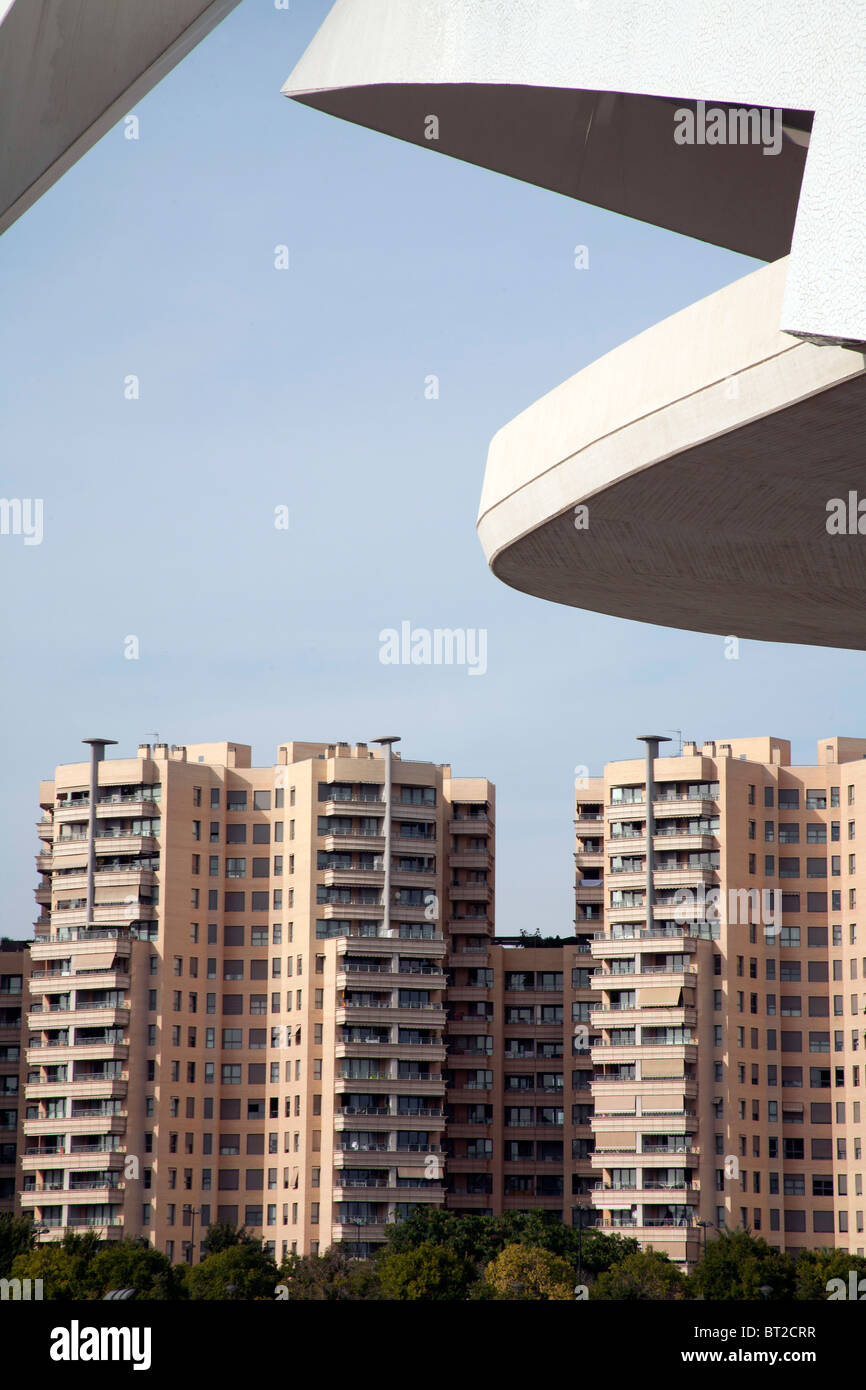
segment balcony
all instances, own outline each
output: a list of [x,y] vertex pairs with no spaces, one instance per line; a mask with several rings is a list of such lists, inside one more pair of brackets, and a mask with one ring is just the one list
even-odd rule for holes
[[160,817],[162,808],[161,802],[138,795],[128,795],[112,796],[103,794],[98,797],[96,811],[97,819],[115,817],[119,814],[118,808],[122,808],[122,815],[129,818],[148,817]]
[[324,885],[330,887],[334,886],[351,887],[371,887],[381,890],[384,880],[384,871],[380,868],[372,869],[350,868],[330,868],[324,871]]
[[653,843],[656,854],[674,849],[690,851],[715,851],[718,847],[718,836],[720,832],[713,832],[694,834],[686,830],[671,828],[655,835]]
[[[654,884],[657,889],[673,886],[697,887],[701,885],[714,886],[718,881],[719,870],[708,867],[679,866],[671,868],[654,868]],[[662,907],[666,904],[658,904],[657,907]]]
[[469,869],[486,870],[492,868],[492,854],[487,850],[480,851],[458,850],[448,854],[448,866],[457,869],[464,868]]
[[69,1097],[77,1099],[85,1099],[106,1097],[119,1098],[127,1093],[128,1072],[124,1072],[116,1077],[90,1076],[62,1081],[29,1082],[25,1086],[25,1100],[35,1101],[48,1097]]
[[386,1224],[383,1218],[383,1222],[375,1225],[350,1223],[346,1224],[334,1223],[332,1227],[332,1239],[335,1244],[342,1242],[375,1241],[383,1242],[386,1238]]
[[[683,954],[694,953],[697,949],[697,940],[687,934],[683,926],[674,931],[657,926],[648,931],[643,927],[630,936],[616,937],[609,934],[597,936],[590,945],[593,958],[611,959],[634,956],[637,949],[650,952]],[[631,909],[635,916],[640,915],[636,909]]]
[[719,812],[718,802],[705,798],[691,798],[686,795],[653,801],[653,810],[656,820],[673,817],[683,818],[684,812],[695,818],[717,816]]
[[632,1063],[636,1060],[652,1059],[665,1060],[678,1067],[688,1063],[696,1063],[698,1046],[697,1042],[666,1044],[621,1044],[601,1041],[591,1043],[591,1060],[597,1065],[612,1065],[618,1063]]
[[[349,903],[330,903],[326,904],[317,904],[317,910],[322,910],[322,915],[325,920],[340,920],[349,919],[363,921],[374,921],[381,923],[383,916],[384,907],[383,903],[373,904]],[[392,916],[396,910],[392,908]]]
[[73,1026],[112,1026],[125,1027],[129,1024],[130,1009],[127,1003],[122,1006],[109,1004],[103,1005],[88,1004],[62,1009],[49,1008],[45,1009],[32,1005],[27,1016],[28,1027],[33,1031]]
[[53,818],[54,824],[65,823],[69,821],[82,819],[86,821],[89,817],[90,806],[89,797],[72,803],[59,803],[54,807]]
[[95,841],[95,848],[97,856],[102,856],[126,854],[159,853],[159,842],[157,838],[151,835],[119,834],[111,834],[97,834]]
[[493,835],[493,822],[486,816],[482,817],[458,817],[450,820],[448,824],[448,833],[452,835],[483,836]]
[[625,905],[619,905],[606,908],[606,917],[608,922],[641,923],[646,920],[646,907],[641,903]]
[[460,883],[456,884],[452,883],[448,887],[448,895],[451,900],[457,902],[465,901],[478,902],[490,902],[492,898],[492,889],[490,884]]
[[693,1006],[681,1004],[664,1005],[660,1004],[636,1005],[628,1006],[597,1004],[593,1003],[590,1007],[591,1022],[594,1028],[603,1029],[638,1026],[696,1026],[696,1011]]
[[[385,802],[381,800],[367,800],[356,794],[350,798],[337,800],[331,800],[319,804],[319,814],[327,817],[334,816],[384,816],[386,808]],[[421,819],[426,817],[414,815],[416,811],[421,812],[430,810],[435,818],[435,808],[412,807],[412,819]]]
[[[97,925],[121,927],[125,924],[137,921],[152,921],[156,920],[157,910],[153,904],[141,902],[128,902],[124,898],[110,902],[96,903],[92,920]],[[86,928],[88,924],[86,907],[70,909],[54,909],[54,924],[58,929],[79,928]]]
[[372,852],[380,854],[384,853],[385,843],[384,836],[378,835],[366,836],[354,831],[342,833],[331,833],[323,837],[323,846],[326,851],[333,852]]
[[382,1005],[364,1004],[360,1005],[340,1004],[336,1012],[336,1020],[338,1025],[346,1024],[381,1023],[383,1016],[387,1013],[388,1022],[431,1028],[443,1028],[446,1020],[445,1010],[441,1005],[435,1004],[420,1005],[416,1007],[405,1005],[401,1006],[389,1001]]
[[[396,1059],[405,1057],[407,1048],[411,1049],[413,1058],[431,1062],[444,1062],[447,1052],[441,1039],[433,1042],[416,1044],[390,1042],[386,1043],[376,1042],[346,1042],[338,1041],[335,1048],[335,1057],[340,1058],[349,1058],[374,1056],[378,1059]],[[375,1022],[380,1023],[381,1019],[377,1018]]]

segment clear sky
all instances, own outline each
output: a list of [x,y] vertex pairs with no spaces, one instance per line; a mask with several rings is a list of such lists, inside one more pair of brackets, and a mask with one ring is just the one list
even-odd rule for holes
[[[128,756],[140,741],[252,743],[255,763],[271,763],[278,740],[358,740],[398,732],[405,757],[450,762],[456,775],[487,775],[498,784],[498,929],[570,933],[573,915],[573,769],[634,754],[636,733],[677,729],[694,739],[765,733],[793,738],[795,758],[811,762],[819,735],[864,733],[864,661],[859,654],[742,642],[738,661],[725,660],[723,639],[637,624],[543,603],[508,589],[489,574],[473,529],[489,437],[514,414],[608,349],[751,269],[756,263],[346,124],[281,98],[279,89],[329,8],[325,0],[294,0],[288,13],[267,0],[247,0],[137,107],[138,141],[119,124],[0,239],[2,495],[45,499],[42,545],[0,536],[3,607],[2,933],[32,935],[38,784],[60,762],[79,760],[83,736],[112,736]],[[379,632],[407,621],[415,626],[488,630],[488,673],[475,678],[459,667],[381,665]],[[289,246],[290,269],[275,270],[275,246]],[[589,269],[574,269],[575,245],[589,247]],[[139,400],[125,400],[124,379],[139,377]],[[289,530],[274,528],[277,506],[289,507]],[[439,399],[425,399],[425,378],[439,377]]]

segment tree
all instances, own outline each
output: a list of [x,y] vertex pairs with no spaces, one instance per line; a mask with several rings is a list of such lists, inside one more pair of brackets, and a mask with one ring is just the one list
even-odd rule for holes
[[768,1287],[773,1291],[766,1297],[771,1301],[788,1300],[792,1297],[795,1279],[795,1264],[789,1256],[775,1251],[760,1237],[756,1237],[748,1230],[724,1230],[717,1238],[709,1240],[693,1275],[693,1284],[698,1295],[710,1300],[762,1300],[761,1287]]
[[100,1298],[112,1289],[135,1287],[137,1300],[142,1301],[186,1299],[188,1294],[182,1269],[173,1265],[167,1256],[149,1244],[132,1241],[123,1241],[103,1247],[94,1257],[91,1268],[92,1280],[101,1288]]
[[689,1280],[670,1260],[666,1254],[649,1250],[633,1252],[597,1276],[591,1286],[590,1296],[592,1300],[624,1301],[643,1300],[661,1301],[680,1300],[689,1297]]
[[62,1301],[92,1300],[102,1296],[101,1286],[93,1271],[94,1260],[100,1247],[99,1239],[93,1231],[80,1234],[68,1231],[61,1243],[40,1246],[25,1254],[19,1254],[12,1262],[11,1277],[43,1280],[43,1296],[45,1300]]
[[638,1242],[632,1238],[603,1233],[590,1228],[581,1235],[575,1227],[567,1226],[555,1214],[542,1210],[525,1212],[511,1211],[495,1217],[475,1215],[460,1216],[434,1208],[416,1211],[412,1216],[389,1227],[387,1251],[407,1251],[427,1243],[447,1248],[460,1258],[471,1262],[480,1276],[487,1265],[508,1245],[517,1243],[540,1247],[567,1260],[577,1269],[579,1245],[582,1241],[582,1264],[585,1273],[592,1274],[605,1269],[628,1253],[638,1250]]
[[384,1298],[390,1300],[411,1301],[442,1301],[463,1299],[474,1276],[472,1265],[445,1246],[424,1242],[412,1249],[387,1251],[378,1261],[377,1269]]
[[261,1242],[243,1241],[228,1246],[213,1254],[208,1255],[200,1264],[186,1269],[186,1281],[191,1299],[217,1301],[227,1300],[240,1301],[274,1300],[278,1281],[277,1268],[272,1258],[262,1247]]
[[370,1261],[350,1259],[338,1246],[331,1246],[324,1254],[307,1256],[289,1255],[283,1260],[278,1273],[279,1284],[286,1287],[284,1297],[291,1301],[298,1300],[326,1301],[341,1300],[371,1300],[379,1297],[379,1282],[375,1268]]
[[[846,1296],[850,1296],[850,1273],[855,1272],[857,1286],[861,1279],[866,1278],[866,1258],[841,1250],[826,1249],[815,1251],[803,1251],[796,1261],[794,1298],[798,1300],[827,1301],[829,1296],[827,1286],[831,1279],[842,1279]],[[861,1296],[858,1289],[858,1301]]]
[[237,1227],[231,1223],[218,1221],[209,1226],[202,1242],[202,1247],[207,1255],[217,1254],[229,1248],[239,1245],[257,1245],[261,1247],[262,1242],[247,1231],[245,1227]]
[[16,1216],[11,1213],[0,1213],[0,1277],[7,1277],[13,1262],[18,1255],[26,1254],[34,1248],[36,1241],[32,1219],[28,1216]]
[[510,1300],[557,1301],[569,1301],[574,1299],[574,1270],[567,1261],[542,1248],[525,1244],[512,1244],[507,1246],[485,1268],[484,1279],[494,1290],[498,1298]]

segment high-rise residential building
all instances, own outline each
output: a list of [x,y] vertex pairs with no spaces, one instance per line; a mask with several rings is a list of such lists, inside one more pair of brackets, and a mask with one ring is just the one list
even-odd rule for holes
[[446,966],[482,960],[493,928],[495,792],[486,778],[455,779],[449,766],[403,760],[391,745],[290,743],[280,746],[274,766],[254,768],[245,744],[141,745],[135,758],[105,758],[107,740],[92,739],[90,761],[64,765],[41,788],[40,916],[32,956],[22,1202],[48,1240],[69,1228],[90,1227],[107,1237],[143,1235],[176,1259],[188,1256],[208,1224],[219,1219],[246,1225],[282,1252],[315,1252],[340,1239],[362,1254],[385,1235],[385,1223],[419,1203],[444,1201]]
[[589,1197],[592,1175],[590,1019],[592,959],[592,929],[567,938],[500,937],[451,953],[448,990],[447,1163],[448,1180],[445,1206],[451,1210],[495,1215],[508,1210],[541,1209],[554,1212],[570,1224],[588,1226],[595,1219]]
[[23,1014],[30,968],[29,943],[2,937],[0,941],[0,1212],[12,1212],[15,1208],[17,1175],[19,1171],[23,1142],[23,1097],[25,1065]]
[[767,737],[684,744],[678,756],[657,755],[659,739],[647,735],[645,758],[609,763],[602,778],[587,779],[577,793],[577,865],[587,881],[603,879],[604,929],[592,942],[595,1041],[593,1047],[594,1204],[601,1226],[635,1236],[688,1266],[717,1227],[747,1227],[788,1252],[832,1246],[864,1254],[864,1048],[866,1044],[866,932],[858,914],[866,903],[866,859],[857,850],[857,819],[866,815],[866,739],[821,739],[815,766],[792,765],[788,741]]

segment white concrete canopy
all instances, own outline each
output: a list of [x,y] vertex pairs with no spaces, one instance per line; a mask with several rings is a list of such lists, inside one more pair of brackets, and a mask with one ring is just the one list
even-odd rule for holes
[[237,5],[239,0],[0,0],[0,232],[4,231]]
[[[499,578],[516,588],[553,601],[647,622],[747,638],[865,649],[866,645],[866,534],[860,534],[856,498],[866,499],[863,441],[866,430],[866,358],[857,350],[818,346],[789,337],[777,328],[787,266],[782,260],[734,283],[614,349],[532,405],[497,433],[490,447],[478,522],[479,535],[489,564]],[[831,525],[844,503],[844,529]]]
[[[364,125],[615,210],[770,260],[792,252],[779,327],[795,335],[830,344],[866,344],[866,297],[860,293],[861,268],[866,262],[866,9],[861,0],[701,0],[497,0],[339,0],[283,88],[288,96]],[[674,110],[702,100],[726,106],[771,108],[786,112],[787,136],[779,155],[766,155],[755,144],[689,146],[674,140]],[[438,118],[437,138],[431,138],[430,115]]]

